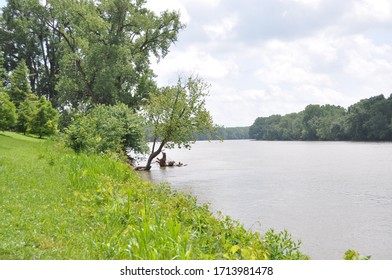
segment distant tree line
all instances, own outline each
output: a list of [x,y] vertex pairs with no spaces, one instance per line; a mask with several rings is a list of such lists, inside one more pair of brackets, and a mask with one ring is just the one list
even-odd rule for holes
[[302,112],[283,115],[274,115],[267,117],[258,117],[249,129],[249,138],[259,140],[306,140],[315,141],[319,140],[328,141],[348,140],[355,141],[392,141],[392,94],[388,99],[382,95],[371,97],[360,101],[352,105],[346,109],[340,106],[330,105],[308,105]]
[[217,134],[212,135],[212,138],[207,136],[207,135],[202,134],[196,135],[196,139],[199,140],[234,140],[245,139],[249,139],[249,127],[218,127],[216,133]]

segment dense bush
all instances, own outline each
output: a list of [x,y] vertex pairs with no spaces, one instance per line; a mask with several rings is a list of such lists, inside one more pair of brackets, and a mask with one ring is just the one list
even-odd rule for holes
[[110,106],[104,105],[99,105],[91,109],[85,114],[81,113],[75,116],[70,126],[66,129],[65,138],[67,145],[77,152],[100,153],[123,153],[127,148],[131,148],[134,152],[145,152],[147,148],[144,138],[144,131],[141,117],[132,112],[133,111],[123,104]]

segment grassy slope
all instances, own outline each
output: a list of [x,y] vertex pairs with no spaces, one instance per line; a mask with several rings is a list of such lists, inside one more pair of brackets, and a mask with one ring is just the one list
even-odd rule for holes
[[262,240],[258,234],[247,231],[239,224],[229,218],[215,218],[206,206],[199,206],[193,197],[184,194],[173,192],[166,186],[154,186],[150,183],[143,181],[123,163],[101,156],[77,155],[56,143],[10,133],[0,133],[0,259],[255,259],[278,258],[295,259],[305,257],[295,249],[296,244],[281,235],[271,234]]

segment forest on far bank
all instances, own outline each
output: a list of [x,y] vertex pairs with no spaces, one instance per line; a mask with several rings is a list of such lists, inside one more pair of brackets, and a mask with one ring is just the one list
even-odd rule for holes
[[243,127],[224,127],[222,126],[217,128],[216,134],[212,135],[211,139],[209,139],[207,135],[203,134],[203,133],[196,135],[196,139],[201,141],[206,140],[238,140],[249,139],[249,126]]
[[249,138],[259,140],[282,140],[337,141],[341,140],[356,141],[392,141],[392,94],[386,99],[384,95],[380,95],[361,100],[346,109],[340,106],[332,105],[308,105],[302,112],[283,115],[274,115],[267,117],[258,117],[249,129]]

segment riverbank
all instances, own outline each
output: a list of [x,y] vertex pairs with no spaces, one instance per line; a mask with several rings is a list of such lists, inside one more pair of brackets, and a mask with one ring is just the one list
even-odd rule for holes
[[173,191],[166,185],[155,185],[142,179],[123,162],[104,156],[76,154],[56,142],[28,137],[13,133],[0,133],[0,226],[2,233],[0,240],[0,259],[303,259],[307,257],[299,252],[296,244],[287,233],[278,233],[268,232],[265,236],[245,230],[240,223],[227,217],[215,217],[206,205],[199,205],[193,196]]

